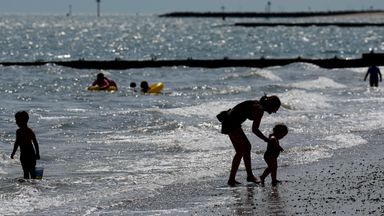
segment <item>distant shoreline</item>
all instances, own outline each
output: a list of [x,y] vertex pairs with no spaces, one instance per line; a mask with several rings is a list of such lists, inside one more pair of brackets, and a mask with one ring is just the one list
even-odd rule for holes
[[186,12],[188,11],[182,12],[173,12],[160,15],[158,17],[184,17],[197,18],[201,17],[212,18],[224,18],[228,17],[237,18],[294,18],[305,17],[328,16],[359,16],[363,15],[380,16],[384,16],[384,10],[349,10],[345,11],[328,11],[306,12]]

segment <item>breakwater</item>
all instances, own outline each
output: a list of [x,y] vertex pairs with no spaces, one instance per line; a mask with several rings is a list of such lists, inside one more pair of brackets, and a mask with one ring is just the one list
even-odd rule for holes
[[338,16],[359,15],[363,15],[380,14],[384,15],[384,10],[350,10],[346,11],[329,11],[307,12],[173,12],[160,15],[158,17],[182,17],[197,18],[201,17],[212,18],[244,18],[295,18],[304,17],[327,16]]
[[290,26],[302,27],[306,27],[317,26],[321,27],[326,26],[333,26],[350,28],[355,27],[383,27],[384,23],[378,23],[358,22],[359,23],[353,22],[310,22],[306,23],[300,22],[241,22],[233,24],[236,26],[249,27],[268,27],[283,26],[292,27]]
[[308,63],[316,65],[323,68],[342,68],[365,67],[369,66],[373,64],[379,66],[384,66],[384,53],[371,53],[362,54],[361,58],[356,58],[352,59],[348,58],[341,58],[337,57],[321,59],[305,58],[300,57],[292,58],[264,58],[264,57],[257,59],[232,59],[228,58],[218,59],[196,59],[174,60],[116,60],[106,61],[88,60],[58,61],[46,61],[24,62],[0,62],[0,65],[7,66],[39,66],[47,64],[52,64],[79,69],[102,69],[119,70],[139,68],[173,67],[176,66],[197,67],[208,68],[235,67],[252,67],[261,68],[275,66],[281,66],[296,63]]

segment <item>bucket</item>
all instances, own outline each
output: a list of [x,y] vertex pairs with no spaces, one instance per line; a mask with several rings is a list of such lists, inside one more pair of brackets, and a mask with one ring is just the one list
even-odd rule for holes
[[36,179],[42,179],[43,177],[44,168],[42,167],[36,167],[35,170]]

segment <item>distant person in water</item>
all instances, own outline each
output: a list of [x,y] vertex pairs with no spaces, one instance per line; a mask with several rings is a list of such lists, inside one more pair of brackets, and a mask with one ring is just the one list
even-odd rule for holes
[[247,182],[261,183],[254,175],[251,166],[251,144],[244,132],[242,128],[242,123],[248,119],[253,121],[252,128],[252,132],[258,137],[266,142],[271,141],[260,130],[259,128],[264,112],[271,114],[277,112],[281,104],[280,99],[276,96],[266,96],[266,95],[257,100],[250,100],[239,103],[234,107],[217,115],[218,120],[222,123],[222,127],[221,132],[228,135],[236,152],[233,159],[229,178],[228,185],[235,186],[242,183],[236,181],[235,177],[242,158],[243,159],[247,174]]
[[260,176],[261,184],[264,185],[264,181],[266,177],[270,174],[271,174],[272,182],[272,186],[276,186],[279,181],[277,179],[277,159],[280,153],[281,152],[285,150],[280,146],[279,141],[281,139],[288,134],[288,129],[286,125],[282,124],[277,124],[273,129],[273,133],[269,135],[269,140],[267,144],[267,149],[264,155],[264,159],[268,166],[264,171],[262,175]]
[[35,134],[31,128],[29,128],[27,124],[29,119],[29,114],[25,111],[20,111],[15,114],[16,123],[19,128],[16,132],[16,138],[13,150],[10,157],[13,159],[18,147],[20,147],[20,159],[25,179],[31,178],[35,180],[36,176],[35,172],[36,160],[40,160],[39,147]]
[[131,87],[132,92],[137,92],[136,87],[137,86],[135,82],[131,82],[130,85],[130,89]]
[[111,86],[112,86],[116,87],[117,90],[117,84],[113,81],[114,80],[109,79],[106,77],[105,77],[103,73],[99,73],[98,75],[97,73],[97,78],[92,84],[92,86],[94,86],[98,85],[100,90],[106,90]]
[[364,80],[365,82],[369,74],[370,78],[370,86],[373,87],[378,87],[378,83],[379,81],[382,82],[382,76],[380,70],[377,66],[372,66],[370,67],[369,67],[366,74],[364,78]]
[[150,88],[148,82],[146,81],[142,81],[140,85],[141,91],[143,93],[147,93],[148,92]]

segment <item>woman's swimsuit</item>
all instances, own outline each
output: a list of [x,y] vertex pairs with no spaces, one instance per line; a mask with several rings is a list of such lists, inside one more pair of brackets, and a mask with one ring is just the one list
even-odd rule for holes
[[237,105],[233,108],[229,110],[221,112],[217,117],[222,123],[222,128],[221,132],[224,134],[228,134],[231,130],[239,128],[241,128],[242,123],[248,119],[253,120],[255,105],[257,105],[260,103],[256,100],[249,100],[241,103]]

